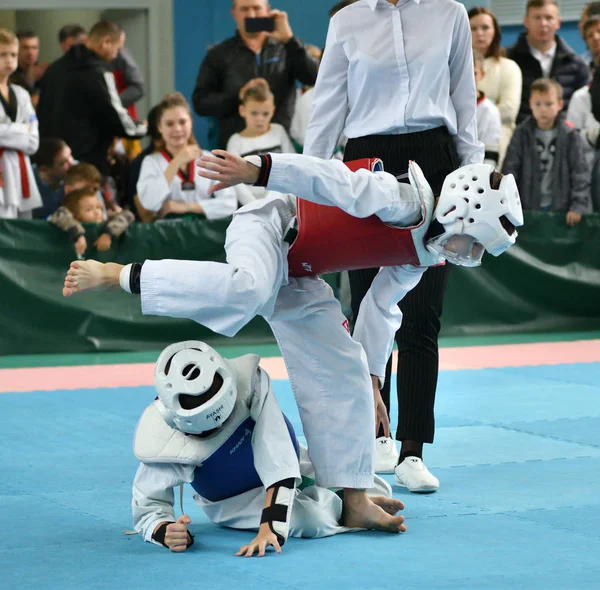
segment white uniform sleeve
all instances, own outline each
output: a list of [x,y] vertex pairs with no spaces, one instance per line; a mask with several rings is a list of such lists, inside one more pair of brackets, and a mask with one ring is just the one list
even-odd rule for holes
[[37,152],[39,145],[39,141],[38,120],[29,95],[24,89],[19,88],[15,91],[17,99],[18,106],[22,111],[26,122],[16,122],[0,123],[0,147],[20,151],[28,155],[32,155]]
[[348,106],[348,95],[347,88],[349,63],[343,45],[337,38],[335,26],[335,18],[330,21],[325,47],[316,82],[313,104],[313,110],[307,130],[304,145],[304,154],[327,159],[331,158],[337,146],[345,124]]
[[381,268],[361,304],[353,334],[353,338],[362,345],[366,353],[370,373],[377,376],[383,382],[385,375],[386,364],[392,352],[395,334],[401,326],[402,320],[402,313],[397,305],[419,282],[427,267],[403,266]]
[[299,462],[283,415],[271,387],[269,376],[260,368],[259,375],[256,380],[257,385],[252,395],[250,414],[255,422],[254,432],[252,438],[252,445],[256,470],[266,489],[283,479],[296,478],[299,484],[300,474]]
[[214,193],[214,197],[206,200],[202,200],[200,204],[204,210],[207,219],[219,219],[232,216],[239,206],[235,189],[230,187]]
[[145,541],[152,542],[152,535],[157,525],[162,522],[176,522],[174,507],[174,493],[173,488],[192,480],[193,467],[173,464],[145,464],[141,463],[134,478],[132,493],[132,512],[134,529],[142,536]]
[[323,160],[319,158],[295,154],[272,154],[272,166],[267,188],[282,193],[292,193],[303,199],[319,204],[338,207],[354,217],[364,218],[376,214],[383,222],[399,225],[409,225],[419,221],[421,217],[421,203],[417,192],[409,184],[399,183],[395,177],[385,172],[371,172],[365,169],[353,172],[343,163],[338,160]]
[[477,95],[473,71],[472,39],[469,21],[465,7],[459,4],[460,11],[454,26],[451,54],[449,62],[450,76],[450,96],[457,115],[457,134],[454,139],[461,166],[483,162],[484,154],[484,147],[477,137],[477,124],[476,117]]
[[170,196],[171,190],[163,171],[154,157],[146,157],[143,160],[138,181],[136,186],[138,197],[144,209],[154,212],[159,212],[163,204]]

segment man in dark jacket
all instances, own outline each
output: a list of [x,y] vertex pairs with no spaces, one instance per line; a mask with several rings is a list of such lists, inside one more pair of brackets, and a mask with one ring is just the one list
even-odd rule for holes
[[[285,12],[270,10],[267,0],[233,0],[232,14],[237,24],[236,35],[210,48],[201,65],[193,95],[193,106],[198,115],[217,118],[219,125],[219,147],[224,149],[230,136],[244,129],[245,124],[238,112],[240,95],[258,79],[266,79],[275,97],[276,112],[273,121],[282,125],[289,131],[296,98],[296,79],[304,85],[313,86],[316,82],[318,63],[310,55],[301,41],[294,36]],[[274,32],[250,33],[246,31],[245,18],[274,17]]]
[[60,121],[58,115],[62,108],[62,98],[66,73],[66,62],[65,55],[73,46],[84,43],[88,37],[85,30],[80,24],[68,24],[59,29],[58,38],[59,44],[64,54],[52,63],[45,72],[39,83],[39,100],[36,110],[38,118],[40,138],[53,138],[58,137]]
[[507,49],[507,57],[515,61],[520,66],[523,76],[523,86],[521,106],[516,123],[521,123],[531,112],[529,105],[530,88],[534,80],[543,77],[551,77],[560,83],[564,91],[564,109],[567,109],[572,93],[588,83],[590,75],[588,67],[556,33],[561,25],[558,7],[555,0],[529,0],[524,21],[527,32],[521,34],[517,42]]
[[143,137],[146,132],[146,126],[133,121],[122,104],[118,94],[113,74],[109,71],[109,65],[116,56],[123,43],[124,35],[122,28],[112,21],[100,21],[90,31],[86,43],[73,46],[64,57],[64,84],[62,90],[62,98],[55,114],[59,122],[57,136],[65,140],[71,148],[76,159],[96,166],[103,175],[107,174],[109,167],[107,156],[114,137]]

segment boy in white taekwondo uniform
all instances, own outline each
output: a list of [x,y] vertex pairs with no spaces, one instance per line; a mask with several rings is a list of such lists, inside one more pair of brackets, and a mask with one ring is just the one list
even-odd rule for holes
[[[240,183],[257,183],[284,194],[293,191],[302,199],[342,209],[354,217],[377,216],[383,223],[410,226],[392,231],[405,234],[417,250],[419,266],[401,265],[414,259],[399,257],[394,266],[381,271],[360,311],[368,316],[359,322],[357,335],[366,348],[350,337],[345,317],[329,286],[317,276],[289,276],[287,233],[295,223],[296,201],[283,195],[274,195],[239,209],[228,228],[226,243],[227,263],[167,260],[125,266],[94,261],[73,261],[65,279],[64,296],[103,286],[121,286],[124,290],[141,294],[143,313],[193,319],[216,332],[232,336],[259,313],[269,322],[284,358],[306,436],[318,486],[344,489],[346,525],[398,531],[392,517],[373,506],[364,490],[373,486],[374,450],[374,400],[378,420],[390,431],[384,404],[368,373],[383,379],[395,332],[402,321],[397,304],[418,282],[426,266],[445,260],[461,264],[478,264],[484,248],[497,256],[516,241],[515,225],[522,225],[522,212],[514,178],[506,176],[492,188],[489,183],[493,167],[481,164],[461,168],[448,177],[436,210],[441,234],[425,242],[425,235],[432,220],[433,194],[416,163],[410,164],[410,185],[399,183],[395,177],[384,172],[351,171],[341,162],[288,154],[250,156],[249,161],[217,149],[217,157],[205,155],[200,159],[204,177],[219,181],[211,191]],[[325,257],[335,236],[329,231],[317,246]],[[348,263],[356,252],[347,251]],[[354,248],[368,251],[361,242]],[[372,259],[370,267],[383,265]]]
[[0,28],[0,218],[31,218],[32,210],[42,206],[42,201],[31,165],[29,156],[35,154],[39,145],[38,121],[28,92],[20,86],[8,84],[9,75],[17,69],[18,42],[16,36],[8,31]]
[[[155,369],[155,382],[158,398],[146,408],[138,424],[134,439],[134,453],[141,463],[134,480],[132,505],[134,526],[146,541],[163,545],[176,552],[183,551],[194,542],[187,528],[192,519],[184,514],[176,520],[174,512],[174,488],[185,483],[192,484],[195,501],[215,524],[239,529],[258,530],[257,536],[236,555],[263,555],[267,546],[273,546],[278,553],[288,537],[323,537],[352,530],[342,526],[342,501],[339,495],[330,490],[313,485],[314,473],[305,448],[299,445],[292,426],[280,409],[272,390],[268,374],[259,367],[259,357],[251,354],[227,361],[202,341],[185,341],[168,346],[160,355]],[[402,508],[402,502],[391,498],[391,488],[383,479],[377,477],[374,501],[392,515]],[[299,492],[300,484],[307,485]]]

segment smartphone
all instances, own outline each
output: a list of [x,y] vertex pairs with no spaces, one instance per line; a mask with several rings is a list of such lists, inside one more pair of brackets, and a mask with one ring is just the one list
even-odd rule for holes
[[273,32],[275,29],[275,22],[274,17],[259,17],[255,18],[245,18],[245,29],[247,33],[269,32]]

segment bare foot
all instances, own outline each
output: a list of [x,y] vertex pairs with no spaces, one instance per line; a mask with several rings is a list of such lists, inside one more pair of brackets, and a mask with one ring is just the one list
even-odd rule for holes
[[394,533],[406,532],[407,528],[404,524],[404,516],[396,516],[397,512],[404,508],[404,504],[399,500],[382,496],[370,497],[362,490],[355,490],[345,489],[344,494],[344,526],[351,528],[362,528]]
[[119,278],[120,272],[123,266],[113,263],[108,263],[104,264],[94,260],[88,260],[84,261],[76,261],[72,262],[65,278],[63,290],[63,296],[68,297],[74,294],[102,287],[114,287],[119,286]]

